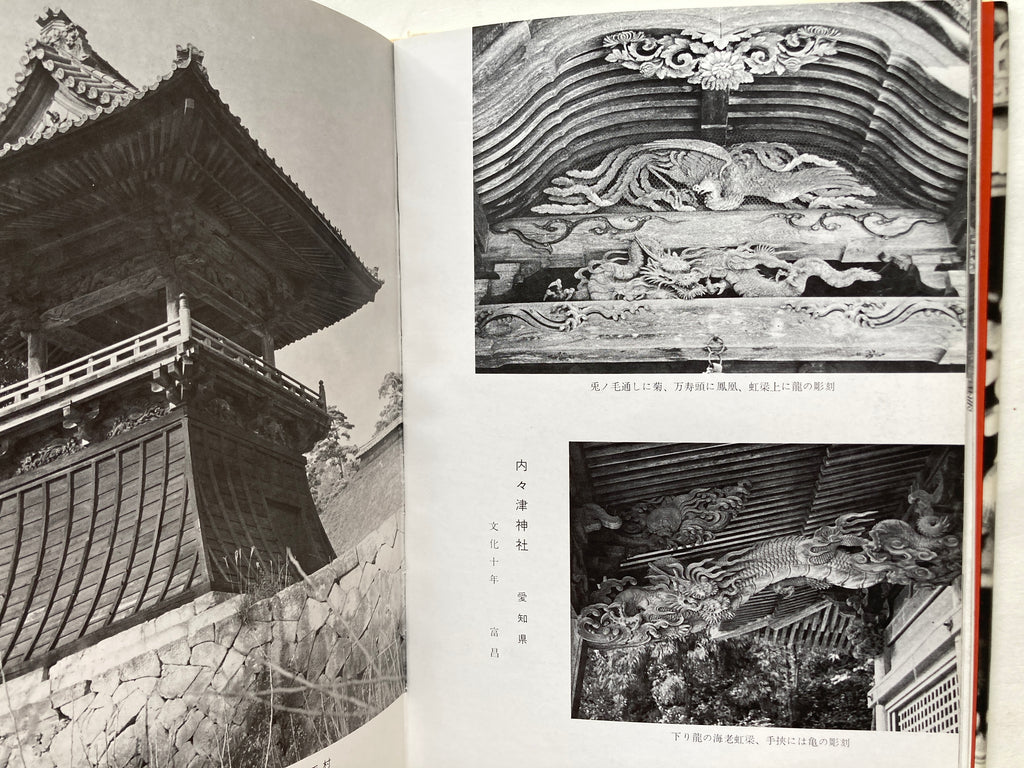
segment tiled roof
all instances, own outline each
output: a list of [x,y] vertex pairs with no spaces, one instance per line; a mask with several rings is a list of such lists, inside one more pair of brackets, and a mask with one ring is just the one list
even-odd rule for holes
[[[16,108],[31,90],[31,84],[41,80],[32,76],[44,70],[56,84],[65,97],[62,109],[53,114],[51,127],[119,103],[137,92],[134,86],[90,47],[84,29],[73,23],[62,11],[49,9],[37,20],[42,29],[38,37],[28,40],[25,54],[21,60],[22,69],[15,76],[16,86],[8,91],[9,99],[0,104],[0,126],[16,112]],[[58,107],[52,94],[47,105],[47,112]]]
[[[173,68],[150,85],[139,88],[131,86],[131,90],[121,92],[106,99],[106,103],[97,106],[96,110],[48,127],[37,135],[21,137],[17,142],[3,144],[0,148],[0,158],[28,146],[37,144],[58,134],[63,134],[105,116],[120,111],[131,103],[142,99],[149,94],[156,92],[160,86],[169,81],[182,70],[194,64],[203,74],[205,80],[205,69],[201,64],[203,56],[201,51],[190,44],[185,47],[178,46],[178,54]],[[16,96],[7,104],[11,105],[19,98]],[[30,71],[34,64],[30,64],[26,71]]]
[[[211,129],[219,133],[222,145],[244,148],[250,168],[272,184],[284,184],[294,202],[280,201],[274,204],[300,228],[305,227],[310,236],[306,240],[320,238],[321,243],[334,242],[328,248],[333,256],[311,254],[303,244],[304,259],[312,259],[309,268],[319,272],[325,267],[321,261],[332,262],[339,256],[358,286],[358,303],[344,310],[328,309],[282,339],[281,344],[289,343],[335,322],[368,301],[383,283],[358,259],[341,233],[249,132],[211,84],[203,63],[203,53],[193,45],[179,46],[172,68],[152,84],[139,87],[130,84],[105,62],[95,71],[105,73],[107,90],[96,89],[96,102],[80,113],[20,136],[14,141],[4,142],[4,119],[11,116],[13,108],[24,95],[30,77],[38,82],[42,70],[48,61],[54,68],[47,73],[62,72],[77,84],[87,82],[84,75],[77,70],[72,75],[48,50],[54,46],[31,41],[30,50],[47,50],[43,57],[28,60],[6,112],[0,114],[0,163],[8,159],[35,156],[35,149],[69,134],[87,135],[92,124],[120,115],[129,110],[143,110],[141,104],[159,100],[158,95],[174,88],[178,82],[210,106],[217,118],[217,127]],[[323,293],[337,290],[329,280],[313,290]],[[88,82],[100,79],[100,75],[92,74]],[[229,152],[236,162],[241,155]],[[89,94],[91,85],[84,85],[85,93]],[[103,60],[91,54],[97,63]],[[122,89],[116,93],[115,82]],[[279,236],[283,230],[275,229]]]

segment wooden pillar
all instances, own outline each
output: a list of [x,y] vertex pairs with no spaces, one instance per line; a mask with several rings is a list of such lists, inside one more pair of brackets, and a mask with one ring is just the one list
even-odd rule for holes
[[47,369],[47,347],[46,340],[43,334],[40,330],[29,331],[25,334],[27,341],[28,350],[27,361],[27,373],[29,378],[40,375]]
[[171,322],[178,319],[179,315],[179,304],[181,292],[179,281],[173,277],[169,277],[165,284],[166,321]]
[[177,303],[178,307],[178,316],[181,326],[181,335],[186,338],[192,337],[192,329],[191,314],[187,299],[184,293],[179,295]]
[[261,333],[262,345],[262,358],[268,365],[275,366],[275,348],[273,335],[268,331],[264,331]]

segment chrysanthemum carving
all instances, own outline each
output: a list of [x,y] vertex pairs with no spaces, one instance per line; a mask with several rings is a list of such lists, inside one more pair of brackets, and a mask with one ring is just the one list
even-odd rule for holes
[[698,85],[707,90],[732,90],[738,88],[741,84],[753,82],[753,75],[747,70],[742,55],[734,51],[718,50],[713,50],[700,59],[695,72],[687,81]]

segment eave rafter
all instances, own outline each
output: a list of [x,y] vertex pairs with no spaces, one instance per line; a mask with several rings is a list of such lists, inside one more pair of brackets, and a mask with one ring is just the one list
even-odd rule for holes
[[[491,224],[526,215],[545,201],[544,193],[554,179],[606,163],[627,145],[677,138],[710,140],[722,146],[758,141],[781,142],[840,163],[864,183],[880,191],[877,203],[945,210],[962,179],[968,129],[966,94],[955,90],[958,78],[941,76],[967,67],[961,52],[940,29],[920,36],[911,57],[904,49],[904,32],[922,20],[894,13],[882,6],[820,12],[809,6],[768,15],[751,8],[695,13],[650,12],[603,16],[570,26],[565,20],[509,25],[489,36],[482,30],[474,66],[474,175],[476,192]],[[801,65],[791,70],[783,61],[790,44]]]

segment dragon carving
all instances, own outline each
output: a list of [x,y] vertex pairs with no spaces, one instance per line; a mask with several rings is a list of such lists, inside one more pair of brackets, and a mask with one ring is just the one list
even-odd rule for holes
[[[816,276],[832,287],[846,287],[858,281],[878,281],[881,275],[868,269],[856,268],[837,270],[820,258],[805,257],[790,261],[779,259],[771,247],[746,245],[727,247],[703,246],[676,249],[645,243],[635,236],[625,252],[612,250],[602,259],[594,260],[574,274],[579,283],[572,295],[573,300],[593,300],[688,299],[721,294],[730,287],[742,297],[796,297],[802,295],[809,277]],[[766,277],[762,270],[775,270],[774,277]]]
[[595,647],[621,647],[673,639],[696,633],[718,634],[718,627],[755,594],[767,588],[799,582],[859,591],[880,584],[948,584],[960,572],[961,538],[947,533],[951,520],[928,514],[919,517],[915,525],[896,519],[881,520],[865,531],[865,522],[874,512],[843,514],[831,525],[822,526],[810,535],[780,536],[717,558],[686,565],[670,556],[650,564],[646,584],[639,586],[635,578],[606,579],[592,596],[599,601],[584,607],[577,620],[580,636]]
[[556,177],[544,191],[550,202],[533,207],[533,211],[542,214],[590,213],[620,204],[630,204],[656,211],[736,210],[749,198],[759,198],[793,208],[858,208],[866,206],[860,198],[876,196],[872,188],[862,184],[846,169],[834,161],[806,153],[781,142],[746,142],[727,148],[709,141],[690,139],[668,139],[634,145],[612,151],[592,170],[569,170],[565,176]]

